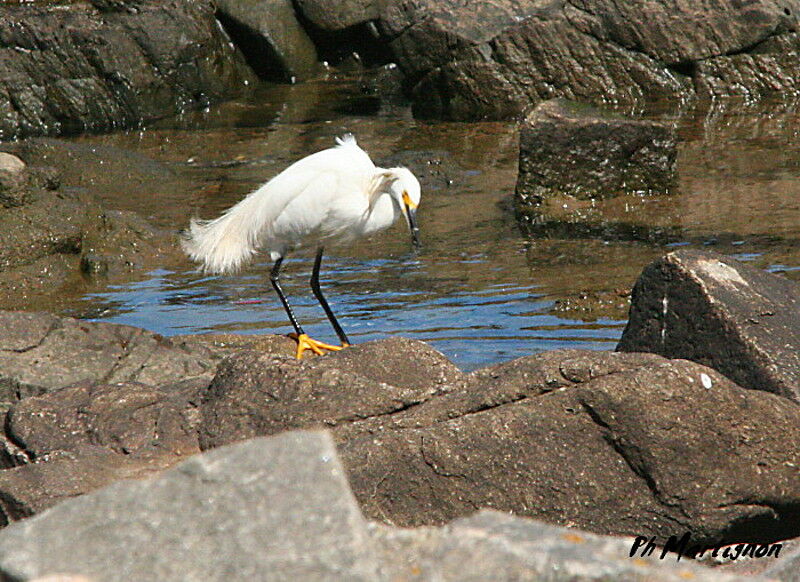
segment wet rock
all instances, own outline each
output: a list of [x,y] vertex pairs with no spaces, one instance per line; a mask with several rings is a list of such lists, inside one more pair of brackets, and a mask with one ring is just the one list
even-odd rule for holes
[[187,0],[156,1],[143,0],[136,2],[67,3],[62,5],[48,3],[3,3],[0,7],[0,59],[4,64],[0,77],[0,141],[29,135],[56,134],[106,130],[135,125],[141,121],[177,114],[188,108],[206,106],[209,102],[237,94],[245,82],[255,78],[218,26],[210,3]]
[[202,422],[200,429],[201,448],[206,449],[256,436],[268,435],[290,429],[320,425],[331,426],[353,423],[366,418],[390,414],[416,405],[447,389],[463,376],[453,364],[426,344],[398,338],[361,344],[321,358],[299,361],[291,357],[247,351],[224,361],[204,395],[201,404]]
[[668,193],[675,180],[676,144],[675,130],[672,126],[659,122],[622,118],[562,100],[552,100],[539,105],[526,120],[520,131],[520,149],[519,172],[515,195],[519,210],[536,213],[546,199],[567,196],[580,200],[608,198],[626,194],[647,195]]
[[316,50],[313,43],[297,20],[291,0],[218,0],[217,4],[221,21],[244,54],[253,70],[262,78],[275,79],[289,81],[294,79],[305,80],[315,76],[319,71]]
[[0,471],[0,527],[39,513],[64,501],[103,487],[120,480],[150,477],[175,463],[181,458],[172,455],[154,456],[133,458],[106,452],[97,451],[75,458],[64,458]]
[[199,391],[207,386],[207,380],[197,379],[176,384],[157,387],[133,382],[102,384],[81,383],[38,396],[29,397],[13,405],[8,411],[4,425],[4,449],[2,453],[6,465],[16,465],[84,455],[98,452],[112,452],[131,458],[146,455],[172,455],[178,458],[199,451],[196,428],[200,417],[197,408]]
[[19,581],[57,572],[72,572],[103,580],[147,579],[155,572],[164,580],[202,579],[207,580],[258,579],[268,571],[273,578],[283,580],[379,580],[366,523],[354,501],[330,437],[319,433],[290,433],[267,439],[257,439],[195,456],[152,480],[125,481],[61,504],[40,515],[12,525],[0,534],[0,572]]
[[746,92],[750,96],[790,94],[796,89],[796,51],[781,48],[794,41],[799,5],[794,1],[762,0],[744,5],[733,0],[697,7],[670,0],[622,5],[605,0],[473,3],[465,7],[464,2],[425,0],[418,2],[387,2],[381,11],[380,28],[390,43],[398,63],[414,82],[415,114],[456,119],[505,118],[523,116],[538,102],[556,97],[636,108],[656,98],[668,98],[677,103],[698,95],[724,96]]
[[153,386],[196,379],[210,380],[213,376],[219,357],[205,347],[172,342],[152,332],[123,325],[82,321],[70,318],[58,318],[47,314],[0,311],[0,337],[4,338],[0,344],[0,401],[7,405],[20,399],[45,393],[79,382],[94,384],[122,382],[139,382]]
[[795,283],[715,253],[687,249],[668,254],[645,268],[633,289],[630,318],[617,349],[621,351],[647,351],[670,357],[692,360],[716,369],[743,387],[774,392],[800,403],[800,287]]
[[56,573],[76,574],[99,580],[126,580],[146,578],[156,570],[163,579],[257,579],[267,572],[275,580],[463,580],[465,571],[475,580],[540,579],[581,581],[614,579],[637,580],[704,580],[724,582],[741,579],[690,564],[646,558],[629,559],[630,540],[608,538],[489,511],[441,527],[408,530],[368,523],[359,510],[329,434],[299,431],[233,445],[198,455],[155,477],[138,481],[125,481],[60,504],[39,515],[14,524],[0,532],[0,572],[9,579],[28,580]]
[[[614,359],[589,353],[582,357],[562,355],[559,365],[557,352],[540,365],[533,357],[517,361],[512,368],[472,380],[467,387],[430,400],[398,415],[363,421],[369,425],[345,437],[340,449],[355,493],[367,516],[405,526],[442,523],[480,508],[493,508],[560,524],[570,524],[599,533],[669,537],[677,530],[709,542],[732,537],[770,542],[800,533],[800,482],[795,478],[800,442],[798,405],[776,396],[742,389],[711,369],[687,361],[623,360],[612,366]],[[514,383],[502,378],[509,375],[521,379]]]
[[[64,168],[64,172],[48,166],[30,165],[15,173],[0,171],[0,269],[3,275],[0,285],[0,306],[8,308],[30,308],[32,302],[38,299],[44,303],[47,298],[57,301],[65,287],[80,285],[83,281],[82,274],[107,277],[124,277],[134,270],[157,261],[161,266],[178,248],[170,233],[155,228],[133,212],[105,210],[94,196],[82,188],[62,186],[63,175],[81,174],[83,180],[91,181],[94,174],[76,159],[66,159],[75,148],[61,147],[63,142],[17,143],[6,146],[35,164],[53,162]],[[110,162],[104,171],[105,180],[115,180],[130,189],[130,181],[123,181],[124,172],[115,173]],[[126,161],[131,165],[130,155]]]
[[348,0],[333,2],[326,0],[297,0],[296,4],[304,17],[318,28],[328,31],[338,31],[377,19],[379,15],[379,2],[375,0]]

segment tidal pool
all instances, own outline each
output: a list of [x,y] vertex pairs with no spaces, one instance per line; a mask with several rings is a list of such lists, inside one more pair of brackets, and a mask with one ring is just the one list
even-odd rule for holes
[[[626,293],[645,264],[671,248],[688,245],[712,249],[797,279],[800,266],[800,158],[795,127],[800,127],[794,109],[734,107],[731,112],[705,111],[678,118],[681,138],[678,186],[673,196],[641,200],[633,209],[619,208],[651,227],[672,233],[659,242],[572,237],[532,239],[521,233],[510,205],[516,179],[518,138],[515,124],[426,122],[413,119],[406,108],[385,107],[362,92],[358,81],[330,81],[300,85],[259,87],[246,98],[128,132],[76,138],[70,141],[102,151],[124,152],[132,160],[125,177],[108,177],[101,186],[86,177],[82,186],[94,191],[109,208],[136,210],[158,226],[176,232],[193,216],[212,218],[298,158],[333,144],[334,137],[350,131],[379,165],[406,164],[419,176],[424,191],[419,213],[423,249],[413,254],[405,224],[354,246],[328,249],[322,279],[328,299],[354,343],[396,335],[427,341],[466,370],[533,353],[559,348],[614,349],[626,322]],[[91,287],[62,313],[143,327],[167,335],[211,332],[282,333],[292,331],[268,281],[269,264],[265,256],[236,276],[202,276],[188,260],[140,272],[125,284]],[[336,339],[308,286],[313,248],[287,257],[284,288],[307,331],[317,339]]]

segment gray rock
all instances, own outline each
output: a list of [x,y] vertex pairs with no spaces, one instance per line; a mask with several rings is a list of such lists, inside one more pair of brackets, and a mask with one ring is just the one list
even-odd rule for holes
[[764,578],[779,580],[782,582],[800,582],[800,546],[795,542],[787,555],[782,555],[779,561],[767,568],[761,573]]
[[772,392],[800,402],[800,287],[795,283],[714,253],[694,250],[682,250],[669,254],[648,266],[642,273],[633,290],[630,318],[617,349],[621,351],[647,351],[673,358],[689,359],[716,369],[743,387]]
[[218,0],[219,15],[227,30],[244,54],[252,68],[260,77],[288,81],[293,79],[304,80],[314,77],[320,72],[315,46],[298,21],[291,0]]
[[377,573],[367,526],[352,496],[330,436],[319,433],[288,433],[268,439],[258,439],[212,451],[192,458],[156,478],[145,481],[124,481],[59,505],[46,512],[8,527],[0,535],[0,572],[9,579],[24,580],[55,573],[77,573],[99,580],[256,580],[376,580]]
[[25,169],[26,166],[24,162],[14,155],[3,152],[0,152],[0,171],[14,173],[18,173]]
[[374,535],[380,543],[382,560],[390,567],[385,569],[407,575],[409,580],[475,581],[536,581],[540,580],[559,581],[627,580],[641,582],[654,580],[679,582],[684,580],[725,581],[752,579],[718,572],[682,561],[678,562],[671,556],[662,561],[650,557],[646,559],[629,557],[632,540],[600,536],[576,529],[559,527],[490,510],[483,510],[470,517],[456,520],[441,528],[419,528],[408,530],[384,527],[375,529]]
[[520,131],[520,159],[516,195],[517,205],[523,210],[536,211],[546,199],[567,196],[579,199],[602,199],[628,194],[663,194],[669,192],[675,178],[675,165],[677,153],[675,131],[673,127],[665,123],[630,119],[612,115],[562,100],[554,100],[540,104],[528,117]]
[[71,318],[56,318],[47,314],[0,311],[0,383],[0,401],[9,404],[26,397],[41,394],[78,382],[93,384],[124,382],[138,382],[152,386],[196,379],[210,381],[220,358],[204,346],[176,344],[154,333],[132,327],[101,322],[97,323],[76,320]]
[[137,2],[97,2],[103,9],[99,10],[86,3],[72,2],[60,5],[49,3],[0,3],[0,134],[0,141],[32,135],[98,131],[135,125],[139,122],[176,114],[188,108],[205,106],[211,101],[238,94],[244,83],[255,78],[218,26],[211,3],[191,0],[141,0]]

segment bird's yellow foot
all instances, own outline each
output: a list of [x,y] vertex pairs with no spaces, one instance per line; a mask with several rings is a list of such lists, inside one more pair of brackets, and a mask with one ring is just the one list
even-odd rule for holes
[[337,346],[318,341],[311,338],[306,334],[300,334],[292,333],[288,335],[298,342],[296,356],[297,359],[302,359],[303,355],[306,350],[310,350],[317,355],[322,355],[325,350],[330,351],[338,351],[345,347],[349,347],[347,345]]

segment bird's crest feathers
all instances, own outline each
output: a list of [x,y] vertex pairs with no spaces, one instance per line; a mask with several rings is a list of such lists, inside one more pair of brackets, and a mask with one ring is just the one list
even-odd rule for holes
[[338,146],[351,146],[349,145],[357,146],[356,138],[352,133],[348,133],[340,137],[336,137],[335,140]]

